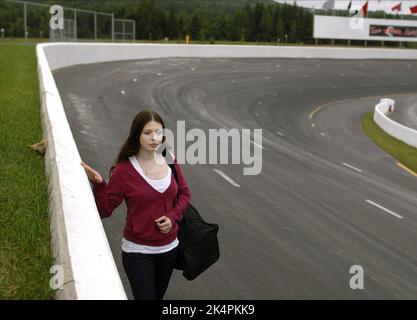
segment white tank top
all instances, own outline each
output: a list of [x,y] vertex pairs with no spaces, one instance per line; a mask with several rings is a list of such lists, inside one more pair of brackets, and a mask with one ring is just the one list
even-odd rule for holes
[[[157,254],[164,253],[169,251],[175,248],[179,243],[177,238],[172,242],[166,245],[162,246],[148,246],[135,243],[129,241],[123,237],[122,242],[122,248],[123,252],[132,253]],[[133,156],[129,158],[132,165],[145,180],[149,185],[162,194],[170,186],[171,180],[171,169],[169,166],[167,174],[163,179],[157,180],[153,180],[148,178],[144,173],[136,157]]]

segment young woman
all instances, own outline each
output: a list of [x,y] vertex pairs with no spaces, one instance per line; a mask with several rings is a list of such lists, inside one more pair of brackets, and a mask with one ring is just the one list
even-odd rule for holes
[[191,199],[190,191],[177,162],[171,153],[178,176],[178,185],[163,155],[157,150],[166,139],[163,135],[164,123],[157,113],[150,111],[142,111],[135,118],[131,127],[129,137],[122,147],[115,163],[110,170],[110,179],[108,184],[99,173],[84,163],[81,163],[90,181],[93,185],[93,191],[99,213],[102,218],[109,217],[124,198],[127,206],[127,216],[122,243],[122,255],[123,265],[129,280],[135,299],[145,300],[162,299],[165,293],[174,268],[177,255],[178,243],[177,235],[178,223],[182,218],[182,214]]

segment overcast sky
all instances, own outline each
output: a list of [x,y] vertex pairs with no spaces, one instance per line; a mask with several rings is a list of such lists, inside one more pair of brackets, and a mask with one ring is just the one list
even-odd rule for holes
[[[396,5],[402,2],[402,13],[410,14],[409,7],[417,5],[417,1],[413,0],[407,0],[403,1],[399,0],[381,0],[379,3],[378,0],[370,0],[368,8],[369,11],[384,10],[387,12],[391,12],[391,8]],[[326,1],[324,0],[296,0],[297,4],[300,6],[310,7],[321,8]],[[349,0],[335,0],[335,9],[347,9],[348,3],[349,5]],[[352,8],[361,7],[367,0],[352,0]],[[276,0],[274,1],[282,3],[286,2],[289,3],[293,3],[295,0]]]

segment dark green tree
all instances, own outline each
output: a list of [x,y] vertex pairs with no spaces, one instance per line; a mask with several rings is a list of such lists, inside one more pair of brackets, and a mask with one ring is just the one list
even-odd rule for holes
[[200,39],[201,23],[199,17],[196,15],[198,14],[193,14],[190,23],[188,27],[189,34],[192,40],[198,40]]
[[285,30],[284,26],[283,21],[281,18],[279,18],[276,23],[276,39],[278,42],[278,38],[280,43],[281,43],[285,41]]
[[135,16],[136,24],[136,34],[138,39],[152,39],[153,35],[155,32],[153,28],[156,14],[155,0],[141,0],[137,8],[137,12]]
[[264,6],[263,4],[258,2],[255,6],[252,17],[251,22],[251,35],[250,40],[253,41],[259,41],[260,36],[261,32],[260,26],[262,19],[264,15]]
[[178,28],[178,24],[175,10],[172,7],[171,9],[168,16],[167,23],[167,37],[170,39],[178,39],[179,35]]
[[263,10],[263,14],[259,25],[259,29],[258,40],[263,41],[272,41],[273,35],[273,30],[272,17],[271,12],[267,9]]

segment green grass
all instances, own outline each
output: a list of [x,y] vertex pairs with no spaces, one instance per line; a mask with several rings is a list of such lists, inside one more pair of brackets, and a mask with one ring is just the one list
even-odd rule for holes
[[389,135],[384,131],[374,122],[373,117],[373,112],[368,112],[362,119],[362,127],[364,131],[375,143],[405,166],[415,172],[417,172],[417,149]]
[[[214,45],[235,45],[258,46],[293,46],[322,47],[345,48],[362,48],[405,49],[403,50],[412,49],[417,49],[417,43],[408,42],[401,47],[397,44],[394,46],[388,46],[387,43],[382,47],[379,41],[368,41],[368,46],[366,47],[359,41],[355,44],[353,43],[348,47],[346,40],[341,43],[336,42],[333,46],[329,43],[323,43],[324,39],[320,41],[317,46],[313,43],[291,42],[287,43],[283,42],[278,43],[276,42],[263,42],[233,41],[217,40],[213,41],[207,40],[195,40],[191,39],[189,44]],[[185,44],[185,39],[180,40],[176,39],[174,40],[135,40],[134,43],[170,44]],[[0,44],[25,44],[25,38],[7,38],[1,39],[0,37]],[[39,43],[49,42],[49,39],[45,38],[27,38],[27,45]],[[98,39],[97,42],[106,43],[110,43],[113,41],[109,38]],[[89,42],[94,42],[94,39],[78,39],[78,43]],[[132,43],[132,40],[115,40],[115,43]]]
[[0,188],[0,299],[53,299],[54,293],[49,287],[49,279],[53,275],[48,273],[52,263],[48,208],[48,195],[43,156],[31,150],[28,146],[40,141],[42,137],[42,131],[40,117],[39,89],[37,75],[35,47],[29,46],[0,44]]
[[[0,44],[23,44],[25,43],[25,39],[23,38],[0,38]],[[27,38],[27,43],[29,44],[33,44],[45,42],[49,42],[49,39],[47,38]]]

